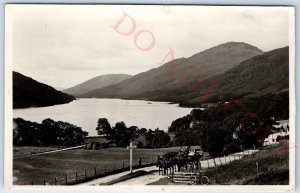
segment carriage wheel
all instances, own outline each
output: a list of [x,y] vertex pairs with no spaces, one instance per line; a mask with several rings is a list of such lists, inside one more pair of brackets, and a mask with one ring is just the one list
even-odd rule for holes
[[206,176],[202,176],[201,179],[201,184],[204,185],[208,185],[209,183],[209,178]]

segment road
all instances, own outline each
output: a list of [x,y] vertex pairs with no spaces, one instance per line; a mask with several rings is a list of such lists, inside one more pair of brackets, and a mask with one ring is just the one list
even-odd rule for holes
[[[107,183],[120,178],[121,177],[129,174],[131,172],[127,171],[126,172],[122,172],[117,174],[115,174],[100,178],[87,182],[79,184],[77,184],[81,186],[94,185],[99,185],[105,183]],[[141,171],[141,170],[149,172],[158,170],[159,169],[155,166],[149,166],[151,167],[147,167],[133,170],[133,172]]]
[[[150,183],[154,182],[166,177],[167,176],[159,175],[156,171],[158,168],[155,166],[149,166],[151,167],[147,167],[133,170],[133,172],[144,170],[145,171],[151,172],[152,173],[142,176],[141,176],[127,180],[117,183],[113,184],[116,185],[146,185]],[[201,167],[204,168],[209,168],[218,166],[222,164],[227,164],[231,162],[232,161],[242,159],[242,157],[246,155],[250,155],[260,150],[245,150],[247,151],[231,154],[225,157],[216,158],[214,163],[214,159],[210,159],[201,161]],[[108,176],[100,178],[87,182],[78,185],[84,186],[97,185],[110,182],[128,174],[129,174],[129,171],[125,171],[127,172],[124,172]]]
[[32,153],[23,155],[13,156],[14,158],[17,157],[25,157],[32,156],[41,155],[55,153],[63,151],[71,150],[75,149],[79,149],[84,147],[84,145],[80,145],[80,146],[71,147],[62,149],[60,149],[49,151],[38,153]]

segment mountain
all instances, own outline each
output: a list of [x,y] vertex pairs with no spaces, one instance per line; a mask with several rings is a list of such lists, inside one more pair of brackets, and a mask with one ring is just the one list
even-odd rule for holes
[[[198,90],[198,98],[195,92],[191,98],[193,98],[190,102],[204,101],[204,98],[216,101],[222,98],[227,99],[231,99],[245,97],[252,97],[259,96],[272,93],[276,93],[289,90],[289,47],[285,47],[270,51],[258,56],[256,56],[244,61],[237,66],[225,72],[224,74],[215,76],[208,80],[202,85],[208,86],[212,81],[218,85],[216,89],[215,89],[206,96],[200,94],[201,90]],[[202,88],[202,92],[204,89]]]
[[187,101],[194,99],[190,95],[196,90],[202,81],[210,78],[216,75],[221,74],[241,63],[242,61],[264,53],[259,49],[251,45],[241,42],[228,42],[203,51],[188,58],[180,58],[167,63],[157,68],[152,69],[146,72],[140,73],[128,79],[117,84],[92,91],[81,95],[81,97],[117,98],[134,99],[144,99],[176,102]]
[[39,107],[50,106],[54,105],[67,103],[72,101],[75,100],[75,97],[61,92],[45,84],[36,81],[29,77],[23,75],[17,72],[13,72],[13,108]]
[[131,77],[131,75],[123,74],[107,74],[109,75],[104,75],[98,76],[73,87],[63,90],[63,92],[76,96],[79,96],[83,94],[94,90],[97,89],[112,85],[116,84],[127,79]]

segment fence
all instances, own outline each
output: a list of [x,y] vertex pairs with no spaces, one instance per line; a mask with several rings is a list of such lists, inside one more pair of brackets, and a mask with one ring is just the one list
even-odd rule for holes
[[[198,163],[194,162],[187,163],[187,164],[182,166],[181,171],[194,172],[196,172],[203,169],[214,168],[218,166],[221,166],[230,163],[230,162],[242,159],[244,156],[249,155],[247,156],[252,155],[259,151],[254,149],[255,150],[248,150],[236,153],[221,157],[219,157],[212,159],[202,160]],[[178,171],[178,170],[176,163],[173,167],[169,167],[164,170],[163,168],[159,168],[159,175],[162,174],[167,174],[165,175],[172,174],[175,170],[175,172]],[[163,171],[160,170],[162,169]]]
[[[103,164],[93,165],[91,168],[79,170],[75,172],[69,173],[65,175],[43,178],[40,181],[30,182],[29,185],[73,185],[89,181],[95,179],[122,172],[129,171],[130,166],[129,164],[129,160],[122,160],[124,161],[119,161]],[[143,157],[133,161],[133,169],[136,169],[155,165],[157,162],[157,157],[159,156],[152,156],[147,158]]]

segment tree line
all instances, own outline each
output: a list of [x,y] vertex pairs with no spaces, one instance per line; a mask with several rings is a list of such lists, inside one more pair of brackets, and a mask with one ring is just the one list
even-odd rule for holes
[[282,92],[273,94],[230,101],[229,102],[223,101],[204,110],[196,109],[192,110],[190,114],[174,121],[168,129],[169,133],[174,133],[174,145],[176,146],[199,145],[213,157],[219,156],[240,151],[244,149],[256,147],[262,147],[264,139],[276,129],[272,126],[276,124],[275,120],[285,119],[289,118],[289,92]]
[[151,148],[156,148],[165,147],[170,145],[170,137],[167,133],[163,131],[158,129],[158,128],[154,130],[144,128],[140,128],[140,129],[136,126],[127,127],[124,122],[118,122],[114,125],[116,126],[111,126],[109,122],[106,118],[100,118],[99,117],[98,122],[96,129],[98,135],[103,135],[106,139],[110,141],[110,143],[116,144],[117,147],[127,147],[130,142],[130,141],[138,139],[139,136],[143,136],[145,138],[145,142],[144,147]]
[[70,146],[79,145],[83,143],[85,138],[88,134],[88,132],[82,130],[82,128],[72,124],[65,122],[59,121],[55,121],[49,118],[42,121],[42,123],[38,123],[25,120],[21,118],[14,118],[13,121],[14,126],[13,133],[13,145],[18,146]]

